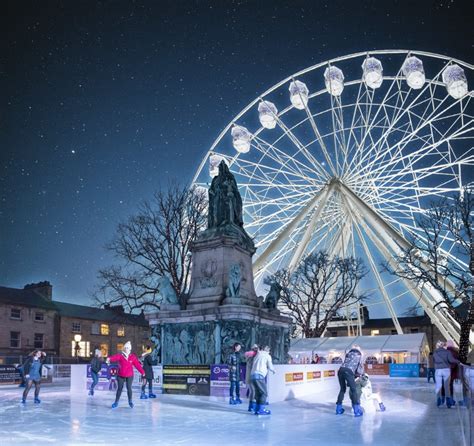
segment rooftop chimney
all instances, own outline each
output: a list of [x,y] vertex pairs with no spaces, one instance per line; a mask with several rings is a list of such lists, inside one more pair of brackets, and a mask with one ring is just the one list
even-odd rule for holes
[[24,289],[30,289],[34,291],[39,295],[44,298],[50,301],[52,300],[52,286],[49,281],[43,281],[43,282],[28,284],[24,286]]

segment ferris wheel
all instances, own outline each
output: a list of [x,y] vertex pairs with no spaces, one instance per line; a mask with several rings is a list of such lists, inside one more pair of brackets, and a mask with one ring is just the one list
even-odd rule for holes
[[[257,249],[254,259],[254,273],[257,289],[265,276],[281,268],[294,269],[306,254],[323,249],[334,255],[362,257],[370,273],[361,284],[372,296],[367,305],[374,308],[384,307],[393,321],[398,333],[403,333],[397,316],[410,299],[416,299],[446,337],[458,339],[459,328],[449,315],[432,308],[440,298],[434,290],[421,289],[380,270],[381,261],[392,262],[412,234],[423,235],[415,222],[436,199],[451,196],[473,180],[474,146],[473,93],[469,91],[474,69],[472,64],[433,53],[403,50],[380,50],[347,55],[317,64],[288,77],[264,92],[240,112],[222,131],[204,157],[194,177],[193,185],[205,188],[218,171],[217,166],[224,159],[234,175],[242,195],[245,228],[255,241]],[[441,246],[444,255],[451,261],[467,267],[466,260],[456,257],[455,242],[446,236]]]

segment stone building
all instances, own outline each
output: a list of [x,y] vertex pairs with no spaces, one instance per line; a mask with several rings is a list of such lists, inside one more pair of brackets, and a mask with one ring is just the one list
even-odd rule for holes
[[19,362],[34,349],[44,350],[49,357],[55,357],[55,361],[66,362],[87,360],[96,348],[100,348],[105,355],[115,354],[127,340],[131,342],[135,351],[141,353],[143,346],[149,343],[150,335],[149,325],[143,315],[126,314],[122,306],[110,307],[103,309],[61,302],[53,300],[52,286],[48,281],[27,285],[22,289],[0,287],[0,363],[12,363]]
[[[99,348],[105,356],[120,352],[123,345],[126,341],[130,341],[135,352],[141,354],[144,346],[149,342],[150,332],[149,324],[142,315],[134,315],[125,313],[122,306],[112,307],[102,309],[61,302],[55,302],[60,316],[59,329],[60,334],[59,341],[59,354],[60,358],[75,357],[76,348],[80,357],[90,357],[95,348]],[[81,340],[77,345],[74,339],[77,334],[81,335]]]
[[24,356],[36,349],[42,349],[49,355],[58,355],[58,341],[59,318],[57,309],[52,300],[52,288],[48,281],[35,284],[26,285],[23,289],[0,287],[0,357],[13,357]]

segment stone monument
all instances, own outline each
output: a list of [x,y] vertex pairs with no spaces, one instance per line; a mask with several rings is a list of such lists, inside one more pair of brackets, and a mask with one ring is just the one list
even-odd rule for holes
[[277,308],[280,290],[276,283],[272,286],[265,302],[255,293],[252,266],[252,257],[256,250],[253,241],[244,228],[242,214],[242,200],[234,177],[225,163],[221,162],[218,176],[214,177],[209,190],[208,221],[207,229],[200,233],[192,248],[192,267],[190,292],[184,311],[178,308],[176,295],[171,295],[164,279],[159,283],[164,303],[159,312],[147,315],[155,337],[160,337],[162,364],[217,364],[225,362],[233,344],[238,341],[248,350],[253,343],[270,345],[275,363],[285,363],[289,346],[289,331],[290,319],[281,315]]

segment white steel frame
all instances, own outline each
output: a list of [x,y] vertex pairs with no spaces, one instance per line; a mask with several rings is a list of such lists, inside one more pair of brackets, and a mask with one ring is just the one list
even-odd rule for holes
[[[460,327],[441,306],[433,307],[442,298],[435,290],[425,286],[422,290],[402,279],[395,280],[380,273],[376,258],[381,258],[392,264],[403,248],[407,248],[410,235],[422,236],[415,219],[425,212],[430,198],[446,197],[461,190],[464,177],[472,176],[474,163],[474,128],[472,92],[457,100],[449,96],[442,81],[442,72],[448,64],[456,63],[464,69],[469,80],[473,80],[474,66],[459,60],[428,52],[401,50],[378,50],[347,55],[309,67],[284,79],[251,102],[224,128],[202,160],[193,180],[194,185],[206,186],[210,181],[206,164],[211,155],[218,154],[224,158],[235,175],[242,192],[246,229],[255,239],[258,249],[254,263],[254,274],[258,284],[265,275],[282,267],[294,269],[303,257],[316,249],[325,249],[336,255],[346,253],[364,257],[382,301],[386,306],[398,333],[403,333],[393,303],[406,295],[408,290],[420,303],[433,322],[446,337],[458,340]],[[265,100],[285,105],[290,103],[287,88],[290,82],[296,80],[305,81],[310,89],[316,87],[304,109],[298,111],[290,104],[275,114],[277,129],[263,129],[256,119],[258,103]],[[420,90],[410,90],[400,69],[408,56],[417,56],[425,63],[426,81]],[[346,74],[345,88],[341,96],[335,97],[327,94],[322,75],[324,69],[332,65],[352,73],[356,71],[359,77]],[[380,89],[372,90],[362,81],[362,62],[368,56],[379,58],[384,66],[383,84]],[[233,124],[247,126],[252,133],[251,149],[248,154],[239,154],[231,148],[229,136]],[[456,256],[454,242],[445,233],[441,249],[448,260],[467,267],[466,260]],[[404,292],[394,292],[393,283],[403,284]]]

